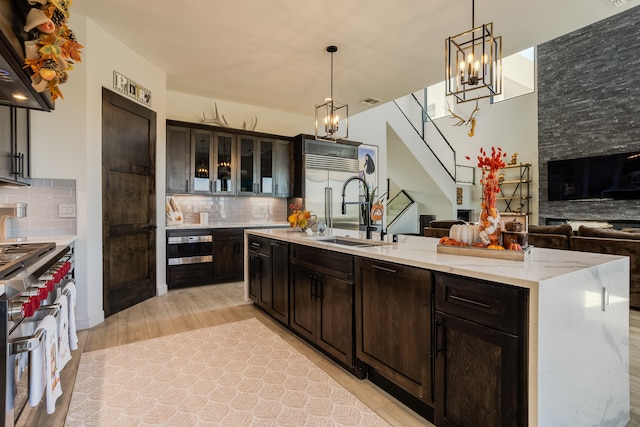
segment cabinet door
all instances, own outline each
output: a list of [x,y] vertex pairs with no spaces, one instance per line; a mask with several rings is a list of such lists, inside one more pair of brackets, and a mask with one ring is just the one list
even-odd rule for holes
[[191,142],[190,129],[188,128],[173,126],[167,126],[166,184],[166,192],[170,194],[184,194],[190,192],[190,181],[191,171],[190,167],[191,161]]
[[431,343],[433,273],[426,270],[367,259],[356,258],[356,357],[373,367],[382,375],[426,403],[433,402],[432,390]]
[[296,265],[292,265],[290,279],[290,324],[291,328],[309,341],[315,342],[316,335],[317,313],[317,289],[318,275],[312,270]]
[[235,138],[233,134],[219,133],[215,133],[215,141],[214,170],[215,172],[213,190],[215,194],[224,195],[233,195],[235,192],[235,180],[234,176],[235,170]]
[[354,334],[353,327],[353,312],[354,288],[353,283],[322,274],[319,278],[318,294],[317,298],[318,304],[317,335],[316,342],[319,347],[349,366],[353,365],[353,338]]
[[518,341],[515,337],[478,324],[437,312],[436,317],[436,371],[435,424],[439,426],[476,427],[515,426],[527,424],[518,410],[518,391],[517,349]]
[[213,259],[215,266],[215,273],[214,277],[216,282],[232,282],[238,280],[242,280],[243,265],[242,260],[243,255],[242,250],[243,239],[242,238],[242,231],[224,232],[214,231],[213,240]]
[[22,108],[15,108],[15,141],[14,164],[14,169],[15,175],[18,179],[23,178],[29,178],[30,176],[30,110]]
[[249,269],[249,296],[254,302],[256,304],[264,308],[270,307],[271,303],[271,261],[269,255],[262,253],[250,251],[249,254],[249,260],[250,264]]
[[273,317],[285,324],[289,324],[289,258],[288,243],[273,241],[271,245],[272,275],[271,281],[272,285],[272,297],[270,311]]
[[246,136],[240,136],[238,144],[238,171],[237,175],[238,179],[238,195],[253,195],[257,193],[256,178],[257,171],[256,166],[257,161],[255,156],[256,156],[258,150],[256,140],[254,137]]
[[192,172],[191,179],[193,183],[192,188],[193,193],[212,193],[212,168],[213,146],[213,132],[199,129],[191,129],[191,168]]
[[11,111],[13,107],[0,105],[0,177],[10,179],[14,178],[12,174],[13,170],[12,151],[13,139],[12,124],[11,126],[12,119],[12,115]]
[[258,142],[259,153],[258,162],[259,163],[257,169],[260,173],[256,177],[257,191],[258,195],[271,196],[275,193],[274,168],[274,141],[265,139],[259,139]]
[[274,197],[290,197],[290,181],[291,173],[290,168],[292,163],[290,160],[290,145],[288,141],[275,141],[274,150]]

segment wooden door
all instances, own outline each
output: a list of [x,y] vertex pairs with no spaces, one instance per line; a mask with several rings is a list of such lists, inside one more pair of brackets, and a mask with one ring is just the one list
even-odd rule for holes
[[432,273],[426,270],[364,258],[356,258],[356,356],[401,387],[428,404],[432,403],[431,325],[432,313]]
[[516,337],[479,324],[436,312],[437,326],[435,396],[435,424],[439,426],[458,427],[472,426],[477,427],[506,427],[525,425],[518,406],[519,388],[517,363],[518,357],[518,341]]
[[283,323],[288,325],[289,321],[289,282],[288,278],[289,264],[289,244],[282,242],[272,241],[271,246],[272,272],[271,282],[272,296],[270,311],[271,315]]
[[353,283],[349,282],[326,275],[321,275],[320,279],[318,300],[317,343],[320,347],[348,366],[352,366],[354,350],[353,342],[353,313],[354,287]]
[[313,271],[297,265],[291,265],[290,282],[290,324],[291,328],[305,338],[313,342],[316,342],[317,306],[316,296],[317,290],[317,274]]
[[156,115],[153,111],[103,88],[102,159],[103,245],[103,306],[106,317],[156,295],[156,222],[155,167]]

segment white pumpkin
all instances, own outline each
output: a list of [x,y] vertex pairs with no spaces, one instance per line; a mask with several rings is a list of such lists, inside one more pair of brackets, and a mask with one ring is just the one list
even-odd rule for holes
[[479,239],[479,235],[481,230],[481,226],[476,225],[464,224],[454,224],[450,229],[449,233],[449,237],[455,240],[466,243],[467,245],[471,245]]

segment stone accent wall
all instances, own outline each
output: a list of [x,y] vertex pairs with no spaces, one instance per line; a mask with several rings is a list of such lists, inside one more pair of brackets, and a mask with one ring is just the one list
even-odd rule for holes
[[547,218],[602,220],[638,219],[640,215],[640,200],[600,200],[548,201],[548,190],[547,161],[552,160],[570,159],[636,151],[640,151],[640,37],[640,5],[594,24],[538,46],[538,111],[539,153],[539,223],[544,224]]

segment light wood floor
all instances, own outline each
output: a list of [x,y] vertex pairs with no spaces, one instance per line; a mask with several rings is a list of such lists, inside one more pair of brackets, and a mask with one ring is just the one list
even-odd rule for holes
[[[68,410],[78,365],[82,353],[199,328],[217,325],[255,317],[304,354],[393,426],[433,426],[367,380],[358,380],[254,307],[243,303],[243,283],[234,283],[172,290],[166,294],[153,298],[110,317],[101,324],[91,329],[79,332],[79,349],[74,352],[72,359],[62,373],[63,396],[58,399],[55,413],[48,416],[42,406],[22,418],[25,426],[62,427]],[[628,427],[640,427],[640,311],[630,311],[630,354],[631,420]]]

